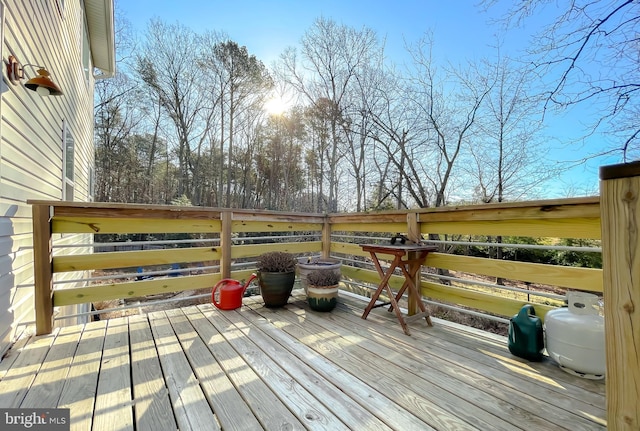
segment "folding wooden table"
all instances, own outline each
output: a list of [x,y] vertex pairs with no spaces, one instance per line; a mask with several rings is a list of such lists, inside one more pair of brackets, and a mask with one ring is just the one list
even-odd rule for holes
[[[431,318],[422,300],[418,287],[420,283],[420,269],[423,262],[429,252],[438,250],[436,246],[414,245],[366,245],[361,245],[362,250],[370,253],[372,260],[381,279],[379,286],[373,295],[362,316],[365,320],[373,308],[390,305],[389,311],[394,311],[406,335],[411,335],[407,323],[414,320],[424,317],[428,325],[432,326]],[[420,312],[404,319],[397,303],[408,288],[409,296],[410,311],[413,300],[419,308]],[[389,281],[396,268],[400,268],[405,280],[399,291],[395,295],[389,285]],[[390,255],[394,257],[385,273],[380,263],[379,255]],[[375,304],[383,290],[387,292],[390,302],[386,303]]]

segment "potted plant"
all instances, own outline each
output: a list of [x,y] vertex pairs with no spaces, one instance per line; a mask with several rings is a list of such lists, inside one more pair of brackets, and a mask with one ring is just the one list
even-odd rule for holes
[[263,299],[266,307],[280,307],[286,305],[294,285],[295,279],[295,271],[297,262],[293,255],[286,252],[275,251],[265,253],[259,256],[257,266],[257,277]]
[[331,311],[337,304],[338,291],[341,275],[334,270],[330,269],[318,269],[310,272],[307,276],[307,298],[309,305],[313,310],[320,311]]
[[298,272],[299,279],[306,294],[308,289],[307,275],[314,270],[323,269],[327,269],[332,270],[339,275],[341,274],[341,262],[339,259],[328,257],[327,258],[316,256],[314,257],[304,257],[298,258],[297,272]]

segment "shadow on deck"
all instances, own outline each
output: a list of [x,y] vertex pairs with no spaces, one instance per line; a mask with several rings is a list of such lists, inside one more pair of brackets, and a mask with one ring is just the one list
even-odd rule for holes
[[70,407],[71,429],[170,430],[249,430],[253,429],[384,430],[472,429],[487,430],[539,429],[544,430],[605,429],[605,382],[587,380],[569,375],[550,362],[530,363],[510,355],[503,337],[434,319],[434,327],[428,327],[424,320],[411,323],[412,337],[404,335],[395,317],[384,308],[374,309],[366,321],[359,318],[366,304],[342,294],[338,307],[331,314],[310,311],[303,296],[293,296],[284,309],[266,309],[257,301],[260,297],[246,298],[241,310],[223,312],[207,304],[62,328],[50,335],[32,338],[13,347],[0,365],[0,406],[31,408]]

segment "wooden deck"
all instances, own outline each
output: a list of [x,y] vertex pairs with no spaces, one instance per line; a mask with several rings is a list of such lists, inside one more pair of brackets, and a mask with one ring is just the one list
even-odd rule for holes
[[69,327],[15,346],[0,364],[0,407],[70,408],[72,430],[284,430],[306,429],[329,430],[452,430],[456,429],[501,430],[582,430],[605,429],[605,383],[571,376],[549,362],[530,363],[510,355],[504,338],[439,321],[429,328],[423,320],[410,323],[412,337],[404,335],[395,317],[384,308],[374,309],[366,321],[359,318],[366,304],[343,296],[337,309],[330,313],[311,312],[302,297],[291,298],[286,308],[273,310],[261,307],[257,300],[246,298],[241,310],[222,312],[207,304]]

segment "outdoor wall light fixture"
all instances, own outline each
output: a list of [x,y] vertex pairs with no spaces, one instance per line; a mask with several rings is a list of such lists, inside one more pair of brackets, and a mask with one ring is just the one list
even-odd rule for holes
[[42,96],[51,95],[59,96],[63,94],[59,87],[49,78],[50,74],[44,67],[31,64],[21,65],[14,56],[9,56],[7,64],[7,77],[12,84],[17,85],[20,80],[24,79],[24,67],[29,66],[33,67],[36,71],[38,75],[35,77],[30,79],[24,84],[26,88],[35,91]]

